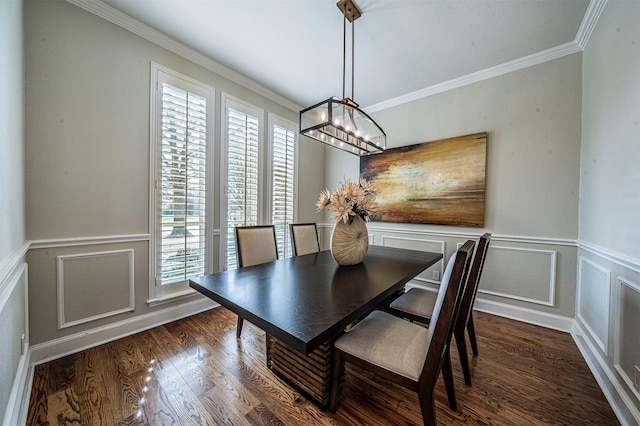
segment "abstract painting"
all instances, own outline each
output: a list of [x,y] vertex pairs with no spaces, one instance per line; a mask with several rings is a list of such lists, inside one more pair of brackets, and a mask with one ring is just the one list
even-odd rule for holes
[[378,190],[377,198],[378,208],[371,220],[387,222],[418,223],[478,227],[484,227],[486,155],[487,132],[388,149],[382,153],[360,157],[360,177],[371,181]]

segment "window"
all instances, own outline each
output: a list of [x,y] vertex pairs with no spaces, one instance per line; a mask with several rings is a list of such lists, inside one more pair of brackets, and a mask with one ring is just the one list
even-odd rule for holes
[[152,63],[152,156],[151,223],[152,227],[151,262],[155,273],[150,294],[152,300],[164,297],[172,293],[189,290],[187,283],[189,278],[208,272],[208,255],[210,245],[208,227],[210,159],[210,122],[213,94],[213,89],[165,68]]
[[261,169],[260,165],[262,138],[262,123],[263,111],[223,94],[223,100],[225,111],[225,119],[226,173],[226,263],[227,269],[233,269],[237,267],[234,227],[256,225],[262,222],[261,208]]
[[297,125],[270,114],[269,119],[271,150],[271,220],[275,227],[279,254],[279,258],[290,257],[292,253],[289,224],[294,222],[295,214],[294,210],[295,190],[295,166]]

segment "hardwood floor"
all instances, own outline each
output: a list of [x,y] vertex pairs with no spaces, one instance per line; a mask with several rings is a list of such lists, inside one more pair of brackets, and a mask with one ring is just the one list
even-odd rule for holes
[[[273,375],[265,365],[265,333],[246,322],[241,341],[235,340],[236,315],[221,307],[68,356],[36,367],[28,416],[28,425],[119,425],[138,424],[161,425],[181,424],[196,425],[280,425],[395,425],[422,424],[418,400],[415,394],[347,366],[346,380],[335,415],[322,411]],[[475,312],[479,357],[471,360],[472,387],[465,387],[455,347],[451,349],[459,411],[454,412],[449,409],[442,379],[438,382],[436,399],[438,423],[442,425],[478,424],[509,425],[615,425],[619,423],[586,365],[570,335],[486,314]]]

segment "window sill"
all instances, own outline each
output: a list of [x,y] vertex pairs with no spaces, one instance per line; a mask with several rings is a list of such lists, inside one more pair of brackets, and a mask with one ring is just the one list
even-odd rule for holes
[[185,299],[196,298],[194,297],[202,296],[200,293],[193,289],[189,288],[189,289],[167,295],[161,296],[151,299],[146,302],[149,307],[153,307]]

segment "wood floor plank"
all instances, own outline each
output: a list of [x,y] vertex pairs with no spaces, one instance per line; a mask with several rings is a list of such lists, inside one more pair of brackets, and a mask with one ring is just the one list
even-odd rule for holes
[[47,401],[50,396],[48,382],[49,384],[49,367],[55,363],[53,362],[48,363],[35,366],[34,371],[34,375],[30,397],[28,414],[27,417],[27,424],[32,425],[48,425],[47,416],[48,418],[48,405]]
[[73,387],[69,387],[54,393],[48,398],[48,416],[47,420],[50,425],[62,425],[66,426],[71,425],[81,425],[80,412],[80,407],[78,399],[78,396]]
[[[231,329],[226,335],[221,335],[218,330],[212,329],[193,318],[193,326],[200,329],[201,338],[212,344],[222,343],[219,354],[216,359],[224,370],[231,373],[237,389],[244,389],[243,396],[244,401],[250,401],[251,407],[258,409],[257,405],[263,405],[274,415],[279,417],[287,424],[295,424],[302,421],[306,424],[336,424],[321,411],[297,392],[273,375],[266,365],[264,355],[265,333],[247,322],[243,331],[244,340],[238,341],[235,337],[235,329]],[[229,316],[230,321],[236,319]],[[246,330],[251,330],[245,336]],[[284,411],[281,407],[288,407]]]
[[[336,413],[324,412],[278,378],[267,368],[265,358],[265,333],[251,323],[245,323],[241,339],[235,337],[236,316],[222,307],[202,313],[35,367],[28,417],[28,425],[78,424],[89,425],[268,425],[420,425],[422,421],[417,394],[347,364],[346,378]],[[474,314],[480,357],[470,359],[473,387],[465,387],[455,343],[451,350],[458,411],[450,411],[442,379],[436,384],[436,415],[440,425],[620,425],[569,334],[478,312]]]
[[76,354],[75,358],[76,380],[76,387],[78,391],[81,420],[83,424],[92,425],[106,425],[115,423],[108,399],[102,380],[96,348],[91,348]]
[[132,336],[127,336],[110,343],[111,353],[117,360],[127,374],[137,374],[145,370],[148,366],[148,364],[144,358],[135,342],[135,338]]
[[117,344],[110,342],[96,348],[98,361],[102,365],[100,370],[107,397],[110,402],[110,406],[113,417],[117,423],[123,421],[127,424],[136,424],[144,421],[143,414],[140,410],[139,401],[141,397],[141,388],[138,383],[136,378],[128,374],[125,367],[121,365],[117,356]]
[[66,390],[68,388],[73,385],[75,378],[75,355],[71,354],[61,358],[54,364],[50,365],[48,377],[48,392],[53,393]]

